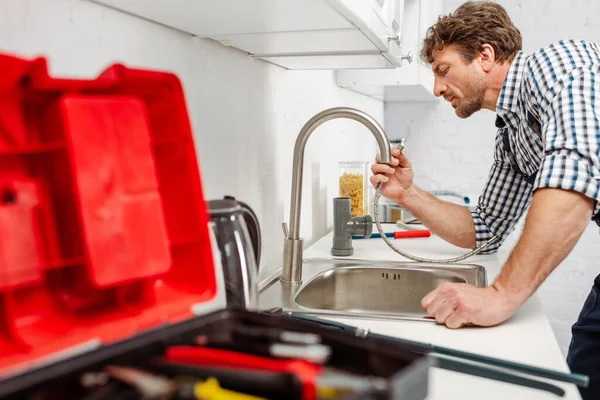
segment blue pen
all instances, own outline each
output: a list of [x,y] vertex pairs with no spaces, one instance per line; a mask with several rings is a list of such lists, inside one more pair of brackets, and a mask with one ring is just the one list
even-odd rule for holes
[[[381,234],[379,233],[375,233],[371,234],[370,238],[381,238]],[[353,234],[352,239],[363,239],[367,237],[365,237],[358,235],[354,235]],[[384,236],[394,238],[394,232],[389,232],[384,234],[386,235]]]

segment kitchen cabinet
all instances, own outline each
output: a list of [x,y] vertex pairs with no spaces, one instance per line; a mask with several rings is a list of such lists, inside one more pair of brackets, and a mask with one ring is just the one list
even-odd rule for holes
[[340,86],[388,102],[419,101],[437,101],[433,93],[434,78],[430,66],[423,64],[419,58],[420,48],[428,28],[436,22],[438,17],[443,13],[443,0],[404,0],[404,17],[401,34],[402,42],[402,53],[412,54],[413,61],[399,69],[378,69],[340,70],[336,71],[336,83]]
[[92,0],[126,12],[200,37],[214,39],[225,45],[245,51],[253,57],[260,58],[288,69],[348,69],[365,68],[372,69],[401,67],[403,63],[400,35],[404,20],[404,0],[157,0]]

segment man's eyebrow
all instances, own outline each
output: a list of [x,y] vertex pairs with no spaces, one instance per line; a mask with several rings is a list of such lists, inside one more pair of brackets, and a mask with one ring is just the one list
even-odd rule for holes
[[441,63],[439,64],[433,68],[433,72],[436,74],[442,74],[441,69],[448,66],[444,63]]

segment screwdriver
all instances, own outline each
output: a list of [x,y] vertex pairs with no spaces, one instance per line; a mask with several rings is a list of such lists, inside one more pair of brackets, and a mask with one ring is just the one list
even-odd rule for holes
[[[406,238],[414,238],[431,237],[431,230],[411,230],[409,231],[398,231],[385,233],[385,237],[390,237],[395,239]],[[381,233],[374,233],[368,238],[381,238]],[[360,239],[367,238],[359,235],[353,235],[351,239]]]
[[105,371],[115,378],[129,384],[137,389],[145,398],[161,400],[175,399],[182,400],[267,400],[259,397],[244,394],[221,388],[218,381],[214,378],[210,378],[205,381],[200,381],[193,378],[181,378],[169,379],[130,367],[118,366],[109,365],[105,367]]
[[188,376],[198,379],[205,379],[212,377],[217,379],[222,388],[266,398],[273,400],[302,400],[302,384],[295,374],[287,372],[261,371],[247,368],[233,368],[209,366],[195,364],[172,362],[161,358],[153,359],[150,367],[153,372],[167,377]]

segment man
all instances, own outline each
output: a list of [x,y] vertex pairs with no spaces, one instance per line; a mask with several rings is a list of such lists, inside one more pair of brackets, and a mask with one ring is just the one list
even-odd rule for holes
[[[450,328],[458,328],[468,324],[491,326],[504,322],[531,296],[545,279],[571,251],[592,218],[600,214],[600,48],[597,44],[581,41],[563,41],[552,44],[530,55],[522,53],[522,37],[502,6],[489,2],[467,2],[450,15],[441,18],[428,30],[421,54],[422,59],[431,65],[435,78],[434,92],[451,103],[457,116],[465,119],[482,108],[497,112],[496,124],[498,128],[493,165],[476,209],[471,212],[465,207],[444,202],[424,192],[413,184],[413,174],[409,160],[393,148],[391,164],[373,164],[371,182],[374,186],[383,181],[382,194],[407,209],[433,232],[454,245],[472,249],[498,234],[499,238],[485,252],[496,251],[524,212],[529,207],[523,233],[493,285],[486,288],[478,288],[465,284],[444,284],[422,299],[422,305],[433,318]],[[572,330],[573,336],[567,360],[572,371],[590,375],[591,385],[581,391],[585,399],[600,399],[600,320],[600,276],[596,281]]]

